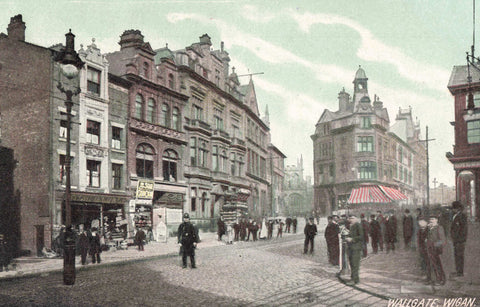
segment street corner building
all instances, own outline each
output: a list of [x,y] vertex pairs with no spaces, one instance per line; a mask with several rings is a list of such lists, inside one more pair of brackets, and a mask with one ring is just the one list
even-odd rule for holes
[[343,89],[338,93],[338,111],[332,111],[325,109],[315,127],[315,132],[312,136],[314,153],[314,209],[324,215],[329,215],[333,213],[353,211],[359,213],[393,210],[400,204],[411,207],[426,205],[427,177],[427,156],[425,143],[420,140],[420,123],[413,120],[412,109],[399,109],[393,124],[391,124],[388,112],[377,94],[371,101],[368,89],[368,79],[363,68],[359,66],[353,81],[353,97]]
[[[67,130],[70,134],[71,196],[71,223],[75,229],[81,224],[99,229],[109,244],[114,245],[125,239],[132,238],[135,230],[140,227],[152,230],[155,241],[174,233],[182,221],[182,213],[189,212],[193,222],[202,227],[214,227],[216,218],[223,216],[227,222],[242,217],[259,217],[283,213],[284,160],[286,156],[272,143],[268,107],[261,116],[252,75],[237,75],[222,41],[219,49],[213,49],[211,39],[206,33],[196,42],[182,49],[154,48],[145,40],[140,30],[126,30],[120,35],[119,50],[111,53],[101,53],[94,40],[76,50],[83,65],[78,74],[78,95],[72,96],[71,125],[66,118],[65,95],[57,85],[72,82],[63,77],[57,55],[66,49],[62,44],[45,48],[25,41],[26,24],[21,14],[11,18],[6,34],[0,32],[0,133],[2,162],[0,170],[6,179],[1,186],[0,208],[7,213],[0,218],[1,229],[8,229],[17,251],[40,255],[43,247],[51,247],[65,221]],[[244,77],[250,77],[246,85],[239,82]]]

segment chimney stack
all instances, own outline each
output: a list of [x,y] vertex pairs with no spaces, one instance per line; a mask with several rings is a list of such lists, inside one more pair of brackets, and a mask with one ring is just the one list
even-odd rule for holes
[[16,40],[23,41],[25,41],[25,28],[26,30],[25,22],[23,22],[21,13],[20,14],[13,17],[11,17],[10,23],[8,26],[7,31],[9,38]]

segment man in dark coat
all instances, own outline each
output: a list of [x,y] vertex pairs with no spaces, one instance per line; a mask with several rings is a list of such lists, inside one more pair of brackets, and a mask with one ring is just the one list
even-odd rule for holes
[[413,236],[414,228],[413,218],[410,214],[410,213],[409,209],[406,209],[405,212],[403,219],[403,233],[405,248],[406,249],[410,248],[410,243]]
[[328,257],[329,259],[329,263],[333,265],[339,265],[339,237],[338,235],[340,231],[339,227],[336,221],[334,216],[328,216],[328,225],[326,226],[324,235],[326,240]]
[[383,251],[384,249],[385,236],[386,228],[386,220],[381,211],[377,211],[377,216],[376,218],[379,223],[380,227],[380,231],[379,242],[380,251]]
[[7,272],[8,270],[8,266],[10,262],[10,254],[8,250],[7,245],[5,238],[3,234],[0,234],[0,272],[3,272],[4,269],[4,267]]
[[292,218],[288,217],[287,216],[285,223],[286,227],[285,231],[286,233],[290,233],[292,221]]
[[370,226],[369,228],[370,232],[371,242],[373,253],[373,254],[377,254],[378,252],[379,239],[381,235],[381,231],[379,222],[375,219],[375,215],[371,215],[370,218]]
[[234,241],[238,241],[239,239],[240,229],[240,225],[238,221],[238,220],[233,224],[234,234]]
[[293,233],[296,233],[297,229],[297,224],[298,222],[296,217],[295,217],[292,219]]
[[426,243],[428,256],[430,264],[427,268],[427,278],[426,283],[433,283],[431,271],[433,267],[436,278],[436,282],[440,285],[444,285],[446,281],[445,279],[445,275],[440,257],[443,252],[443,248],[446,242],[444,230],[438,223],[438,216],[432,215],[429,219],[427,238]]
[[225,234],[226,230],[225,221],[224,223],[223,217],[219,217],[217,221],[217,228],[218,240],[220,241],[222,240],[222,236]]
[[395,250],[395,244],[397,241],[397,222],[396,217],[395,217],[393,212],[390,212],[388,216],[385,223],[385,233],[386,249],[388,254],[390,250],[393,251]]
[[138,247],[139,252],[140,251],[144,251],[144,242],[146,238],[146,235],[142,228],[139,228],[136,233],[135,236],[135,241]]
[[81,257],[81,264],[84,265],[86,264],[87,257],[89,246],[90,246],[89,235],[85,230],[83,224],[79,226],[78,245],[78,250]]
[[363,230],[364,240],[363,238],[362,256],[363,258],[367,257],[368,253],[369,233],[370,232],[369,228],[369,224],[367,220],[366,221],[365,216],[363,213],[360,215],[361,219],[361,225]]
[[273,235],[273,228],[274,222],[275,221],[271,220],[269,222],[268,220],[267,229],[267,239],[271,239]]
[[189,214],[185,213],[183,216],[183,223],[179,225],[178,232],[178,242],[181,246],[182,262],[182,267],[185,268],[187,267],[187,256],[190,256],[191,268],[196,268],[195,259],[195,250],[196,246],[199,241],[198,232],[196,228],[190,221]]
[[458,201],[454,201],[452,204],[452,208],[454,213],[451,225],[450,234],[453,242],[455,262],[456,272],[452,274],[454,277],[458,277],[463,276],[464,268],[464,256],[465,246],[467,238],[468,228],[467,218],[466,214],[462,212],[463,208],[462,204]]
[[101,261],[100,255],[101,251],[100,235],[97,230],[97,228],[93,227],[92,230],[90,240],[90,254],[92,258],[92,263],[100,263]]
[[349,217],[350,229],[349,234],[346,238],[348,246],[348,255],[351,271],[351,281],[346,284],[351,285],[358,284],[360,280],[359,279],[359,272],[361,255],[363,247],[363,243],[364,237],[363,228],[354,214]]
[[310,217],[304,229],[305,238],[304,245],[304,254],[307,254],[309,244],[310,246],[310,254],[312,254],[314,250],[314,237],[315,237],[317,233],[317,228],[315,223],[314,225],[314,218]]

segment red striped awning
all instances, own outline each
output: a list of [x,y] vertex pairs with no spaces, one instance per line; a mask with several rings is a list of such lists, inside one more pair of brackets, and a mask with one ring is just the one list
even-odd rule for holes
[[352,190],[352,192],[349,197],[347,203],[352,204],[378,203],[390,203],[391,199],[386,196],[379,187],[375,185],[365,186],[357,188]]
[[351,194],[347,202],[347,203],[351,204],[372,203],[389,203],[392,201],[384,195],[381,191],[378,186],[363,186],[352,190]]
[[397,189],[384,186],[379,186],[383,193],[392,200],[404,200],[409,198]]

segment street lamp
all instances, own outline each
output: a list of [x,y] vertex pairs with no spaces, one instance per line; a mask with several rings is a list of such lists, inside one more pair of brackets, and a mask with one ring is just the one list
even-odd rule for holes
[[71,197],[71,129],[72,109],[73,103],[72,98],[80,93],[78,75],[80,69],[84,64],[79,57],[74,48],[74,40],[75,36],[70,29],[69,33],[65,34],[66,38],[66,46],[56,55],[55,60],[60,64],[63,77],[58,81],[57,88],[66,95],[65,103],[66,107],[67,124],[66,139],[66,157],[65,161],[66,185],[64,198],[65,206],[65,221],[66,231],[64,241],[64,260],[63,281],[65,285],[73,285],[75,282],[75,236],[73,231],[71,222],[72,218],[70,201]]

